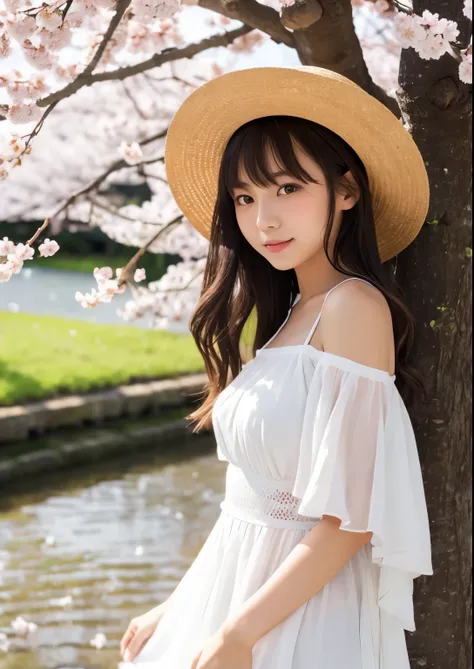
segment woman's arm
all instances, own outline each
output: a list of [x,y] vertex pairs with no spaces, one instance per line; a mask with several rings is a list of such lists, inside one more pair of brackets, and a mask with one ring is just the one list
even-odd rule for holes
[[222,630],[224,637],[241,641],[246,645],[253,646],[258,640],[295,611],[324,587],[351,558],[357,551],[370,541],[372,533],[351,532],[339,529],[340,519],[324,515],[320,522],[306,534],[302,540],[261,588],[244,603],[238,612],[224,623]]

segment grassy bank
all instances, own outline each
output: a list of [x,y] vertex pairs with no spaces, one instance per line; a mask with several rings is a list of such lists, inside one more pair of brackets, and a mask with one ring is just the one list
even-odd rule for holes
[[190,335],[178,335],[162,331],[146,331],[128,326],[97,325],[75,320],[54,317],[0,312],[0,405],[8,405],[75,392],[85,392],[149,378],[172,377],[188,373],[205,371],[202,360]]

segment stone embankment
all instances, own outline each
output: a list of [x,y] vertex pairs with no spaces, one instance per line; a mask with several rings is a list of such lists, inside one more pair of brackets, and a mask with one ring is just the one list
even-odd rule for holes
[[[0,407],[0,484],[9,482],[24,475],[38,473],[104,457],[108,454],[117,453],[128,448],[180,438],[190,434],[189,423],[184,418],[176,420],[163,420],[167,413],[192,405],[198,400],[207,379],[206,374],[193,374],[171,379],[165,379],[127,385],[83,395],[74,395],[9,407]],[[62,428],[80,428],[72,433],[68,430],[68,436],[50,448],[44,446],[10,457],[1,458],[3,446],[9,448],[16,442],[26,442],[39,436],[53,434]],[[133,419],[138,419],[143,415],[161,416],[161,421],[149,421],[145,425],[133,424]],[[132,424],[118,429],[114,427],[114,421],[118,424],[123,419],[130,419]]]

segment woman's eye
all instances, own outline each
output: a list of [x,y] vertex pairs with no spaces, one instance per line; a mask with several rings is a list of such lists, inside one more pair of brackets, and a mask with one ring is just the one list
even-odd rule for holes
[[286,194],[291,194],[291,192],[295,192],[299,190],[300,187],[298,185],[294,184],[285,184],[278,190],[287,189],[294,189],[294,190],[290,192],[286,192]]
[[235,200],[236,201],[238,205],[245,204],[240,202],[241,198],[249,198],[251,200],[252,198],[250,196],[246,195],[240,195],[236,197]]

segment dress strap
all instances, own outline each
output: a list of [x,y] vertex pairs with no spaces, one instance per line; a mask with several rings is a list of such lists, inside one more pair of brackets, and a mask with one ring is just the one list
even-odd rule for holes
[[329,295],[333,290],[347,281],[353,280],[357,280],[365,282],[369,285],[373,286],[373,284],[366,280],[358,277],[350,277],[345,279],[336,285],[327,292],[325,296],[319,313],[316,320],[311,329],[303,345],[308,345],[313,335],[320,320],[326,300]]

